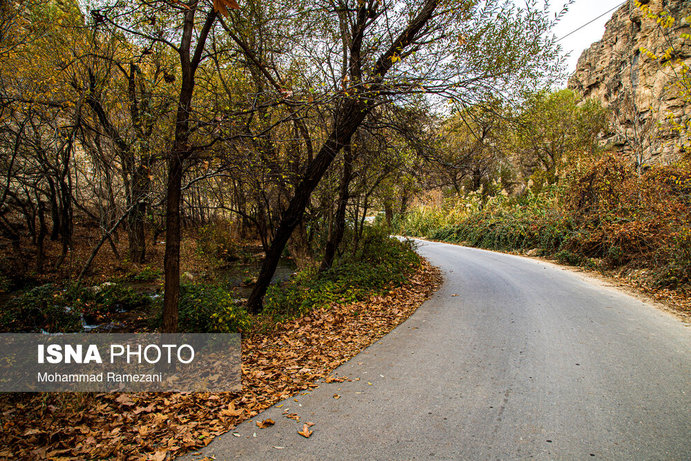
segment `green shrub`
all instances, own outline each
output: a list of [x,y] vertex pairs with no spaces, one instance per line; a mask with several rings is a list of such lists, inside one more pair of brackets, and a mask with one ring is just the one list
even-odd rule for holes
[[584,258],[580,255],[579,255],[567,250],[562,250],[556,253],[555,257],[560,263],[565,264],[573,265],[575,266],[580,265],[584,262]]
[[473,212],[456,224],[437,229],[429,234],[432,239],[470,245],[483,248],[501,250],[516,250],[538,248],[556,252],[561,247],[570,233],[571,223],[558,208],[552,206],[556,199],[557,188],[553,187],[544,190],[540,196],[530,193],[524,197],[510,199],[502,196],[491,198],[482,211]]
[[266,314],[280,320],[304,314],[315,308],[326,307],[333,303],[347,303],[363,300],[376,293],[380,293],[391,286],[396,286],[405,282],[408,276],[420,263],[420,258],[415,252],[412,243],[391,238],[379,227],[366,228],[356,252],[345,254],[336,260],[332,268],[320,273],[316,268],[303,271],[285,284],[271,286],[267,292],[264,304]]
[[[178,309],[178,327],[180,332],[201,333],[213,332],[230,333],[248,331],[251,326],[251,319],[248,313],[234,301],[232,293],[219,286],[201,285],[182,285],[180,293],[180,299]],[[161,326],[162,320],[160,312],[154,326]]]
[[92,303],[100,309],[105,312],[127,311],[149,304],[151,300],[147,295],[143,294],[121,284],[111,283],[107,283],[96,287],[82,288],[73,293],[72,297],[78,296],[83,302]]
[[68,303],[69,299],[63,291],[59,291],[53,284],[47,284],[32,289],[9,300],[5,305],[0,315],[0,330],[4,332],[39,332],[43,331],[54,332],[76,332],[81,331],[81,322],[80,313]]
[[139,271],[128,276],[127,280],[135,282],[151,282],[157,280],[162,274],[161,269],[150,266],[146,266]]
[[430,237],[436,230],[456,224],[478,209],[480,204],[480,199],[475,195],[471,195],[464,200],[445,200],[440,207],[424,206],[414,208],[404,215],[396,217],[392,225],[395,232],[406,235],[425,237]]

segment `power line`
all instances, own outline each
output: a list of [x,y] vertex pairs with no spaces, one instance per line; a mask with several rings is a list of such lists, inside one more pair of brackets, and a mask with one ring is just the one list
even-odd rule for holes
[[558,42],[580,30],[608,14],[625,4],[629,0],[626,0],[617,5],[609,10],[605,12],[574,30],[556,40],[556,42]]

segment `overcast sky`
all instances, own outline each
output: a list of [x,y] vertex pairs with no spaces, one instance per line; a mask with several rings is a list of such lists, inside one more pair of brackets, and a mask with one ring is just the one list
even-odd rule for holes
[[[576,0],[569,8],[562,20],[556,27],[555,34],[558,38],[563,37],[618,5],[622,4],[625,0]],[[575,69],[578,58],[583,50],[587,49],[592,43],[601,39],[605,29],[605,24],[612,16],[615,11],[611,11],[599,19],[570,35],[559,42],[565,52],[571,52],[568,61],[568,70],[571,74]],[[552,0],[551,9],[556,12],[560,10],[566,0]]]

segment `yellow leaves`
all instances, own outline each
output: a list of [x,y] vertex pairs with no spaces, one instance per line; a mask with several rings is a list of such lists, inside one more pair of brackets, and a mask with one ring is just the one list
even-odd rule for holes
[[675,22],[674,18],[663,11],[657,19],[657,22],[661,27],[666,28],[671,28]]
[[392,55],[390,59],[391,59],[392,64],[396,64],[394,63],[401,61],[401,57],[397,54],[393,54],[395,55]]
[[646,55],[649,59],[653,60],[657,60],[658,58],[656,54],[646,48],[642,47],[640,48],[640,52]]
[[240,7],[236,1],[237,0],[214,0],[214,10],[227,18],[230,15],[228,9],[240,9]]

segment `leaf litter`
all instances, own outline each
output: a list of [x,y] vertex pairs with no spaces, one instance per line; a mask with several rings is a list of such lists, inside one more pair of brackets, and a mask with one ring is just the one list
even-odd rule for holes
[[[406,284],[364,301],[345,305],[335,304],[327,308],[316,309],[303,317],[279,324],[272,331],[243,338],[242,351],[242,391],[234,393],[81,393],[6,394],[0,398],[0,459],[69,459],[164,460],[207,445],[217,436],[234,429],[238,424],[255,416],[272,405],[318,386],[317,381],[342,382],[349,378],[332,376],[333,370],[387,333],[410,316],[441,284],[440,272],[425,262]],[[307,438],[312,435],[311,423],[306,423],[298,433]],[[299,422],[297,414],[285,415]]]

